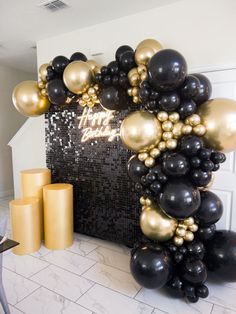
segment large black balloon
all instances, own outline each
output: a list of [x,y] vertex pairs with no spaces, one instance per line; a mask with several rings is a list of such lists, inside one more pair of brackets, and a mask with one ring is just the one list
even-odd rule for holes
[[200,194],[198,190],[186,179],[182,178],[175,178],[177,179],[172,179],[167,182],[164,187],[163,192],[160,197],[160,203],[161,207],[169,216],[181,219],[183,219],[192,215],[196,212],[200,204]]
[[142,162],[134,155],[128,162],[128,174],[131,179],[135,182],[140,182],[141,177],[147,174],[149,169],[145,166],[143,162]]
[[170,49],[165,49],[156,53],[150,60],[148,64],[148,69],[149,81],[152,86],[159,91],[173,91],[183,83],[186,77],[187,71],[187,64],[183,56],[178,52],[174,50]]
[[210,191],[201,191],[201,203],[199,208],[195,215],[200,225],[204,226],[208,226],[217,222],[221,217],[223,213],[223,206],[222,202],[218,196],[212,192]]
[[59,56],[55,57],[52,61],[52,66],[55,71],[60,74],[63,73],[64,70],[69,63],[69,60],[64,56]]
[[67,98],[67,91],[65,86],[62,80],[58,79],[54,79],[54,80],[49,81],[47,87],[48,97],[51,103],[55,104],[56,105],[64,105]]
[[132,51],[127,51],[123,53],[120,57],[119,64],[122,70],[125,70],[123,71],[127,72],[136,66],[134,58],[134,52]]
[[181,119],[184,120],[189,116],[195,113],[197,108],[197,107],[196,103],[192,100],[182,100],[179,107],[178,106],[178,111]]
[[194,135],[186,135],[181,138],[179,142],[180,151],[185,155],[189,157],[194,156],[198,153],[199,150],[203,148],[203,141],[198,137]]
[[210,240],[205,243],[206,247],[206,253],[205,262],[208,269],[212,271],[223,280],[226,281],[232,282],[236,281],[236,232],[228,231],[224,230],[220,230],[215,232],[215,233],[211,240]]
[[207,270],[205,265],[201,260],[195,259],[197,260],[188,259],[183,263],[181,271],[182,275],[182,278],[188,282],[194,285],[198,285],[202,284],[206,281],[207,277]]
[[168,92],[164,94],[163,94],[158,102],[160,109],[168,112],[175,111],[178,107],[180,103],[180,99],[177,93],[175,92]]
[[86,62],[87,61],[87,57],[82,53],[80,52],[76,52],[72,54],[70,58],[70,60],[71,62],[76,61],[82,61]]
[[192,99],[196,102],[197,106],[198,105],[210,99],[212,92],[212,87],[210,82],[208,78],[205,76],[201,74],[193,74],[200,82],[200,86],[198,94]]
[[172,153],[163,160],[163,168],[164,172],[168,175],[175,176],[181,176],[186,175],[189,170],[189,163],[186,157],[180,154],[176,153]]
[[191,99],[196,96],[198,95],[200,88],[200,82],[197,77],[196,77],[192,75],[188,75],[185,81],[181,87],[180,92],[181,96],[185,99]]
[[172,265],[171,258],[166,250],[162,248],[159,244],[154,244],[148,243],[138,246],[134,251],[131,257],[130,266],[132,275],[135,279],[140,285],[150,289],[159,288],[163,287],[167,282],[170,278],[172,273]]
[[100,95],[100,100],[101,104],[105,109],[112,110],[119,110],[126,109],[128,106],[128,100],[126,92],[120,88],[112,86],[108,86],[110,87],[104,87],[101,92]]
[[133,50],[130,46],[126,45],[122,45],[124,46],[120,46],[117,50],[115,54],[116,61],[118,61],[119,62],[122,56],[125,52],[129,51],[133,52]]

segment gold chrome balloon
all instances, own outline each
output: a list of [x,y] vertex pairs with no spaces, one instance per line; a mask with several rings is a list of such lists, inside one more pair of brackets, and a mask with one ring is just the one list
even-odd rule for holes
[[236,149],[236,101],[234,100],[223,98],[217,98],[208,101],[204,103],[199,107],[198,114],[200,115],[202,123],[206,128],[206,132],[203,137],[208,145],[213,148],[220,151],[227,152],[232,151]]
[[174,218],[170,218],[156,205],[152,205],[150,206],[145,208],[140,217],[140,224],[142,231],[147,238],[158,241],[166,241],[173,237],[177,226],[177,222]]
[[15,107],[19,112],[25,116],[30,117],[36,117],[41,115],[47,112],[50,106],[50,103],[47,97],[44,97],[41,93],[40,89],[38,87],[38,83],[35,81],[24,81],[20,83],[14,88],[14,90],[12,96],[13,103]]
[[158,144],[160,140],[162,135],[162,131],[160,123],[156,118],[154,114],[146,111],[135,111],[127,116],[123,121],[121,125],[120,133],[121,139],[124,145],[129,149],[136,152],[146,152],[144,151],[154,148]]
[[94,74],[96,74],[100,72],[101,68],[102,67],[98,65],[95,60],[87,60],[86,62],[89,66],[91,70],[93,73]]
[[81,94],[85,92],[89,87],[92,81],[92,78],[93,74],[91,70],[90,65],[85,62],[81,61],[74,61],[67,65],[67,66],[64,71],[63,76],[63,80],[67,88],[72,92],[76,94]]
[[50,65],[47,63],[43,64],[42,64],[39,69],[39,76],[42,81],[44,82],[48,81],[46,80],[47,72],[47,67]]
[[140,48],[141,47],[150,47],[156,51],[157,52],[162,49],[164,48],[162,46],[157,40],[153,39],[146,39],[142,41],[138,44],[138,45],[136,49]]
[[153,55],[162,49],[162,45],[157,41],[153,39],[146,39],[139,43],[135,51],[135,60],[138,65],[147,65],[147,64]]

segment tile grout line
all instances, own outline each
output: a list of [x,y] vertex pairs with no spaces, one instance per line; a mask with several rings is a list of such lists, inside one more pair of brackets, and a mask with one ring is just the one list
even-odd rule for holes
[[[15,304],[14,307],[16,307],[18,310],[17,305],[18,304],[22,301],[28,297],[41,288],[41,286],[38,287],[31,292],[26,296],[24,297]],[[19,310],[21,311],[20,308]]]

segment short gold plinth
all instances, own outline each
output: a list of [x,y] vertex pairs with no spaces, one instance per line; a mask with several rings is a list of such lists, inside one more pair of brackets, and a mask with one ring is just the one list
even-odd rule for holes
[[44,213],[44,232],[45,246],[50,249],[63,249],[68,247],[72,245],[73,241],[73,186],[70,184],[51,184],[43,187]]
[[10,211],[12,230],[12,238],[21,244],[12,249],[14,254],[20,255],[29,254],[38,251],[41,245],[41,233],[40,226],[41,212],[40,208],[39,199],[35,197],[29,198],[17,199],[10,202]]
[[45,168],[39,168],[37,169],[30,169],[21,171],[21,195],[23,198],[26,197],[35,197],[39,198],[39,203],[41,212],[40,216],[41,236],[43,239],[43,186],[47,185],[51,183],[51,172],[49,169]]

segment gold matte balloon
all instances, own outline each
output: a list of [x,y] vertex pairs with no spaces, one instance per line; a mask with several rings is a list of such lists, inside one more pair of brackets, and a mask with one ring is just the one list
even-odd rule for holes
[[12,99],[15,107],[19,112],[25,116],[30,117],[36,117],[41,115],[47,112],[50,106],[50,103],[47,97],[44,97],[41,93],[40,89],[38,87],[38,83],[35,81],[24,81],[20,83],[14,88],[14,90],[12,95]]
[[96,74],[99,72],[100,72],[101,66],[99,66],[95,60],[87,60],[86,62],[89,66],[93,73]]
[[158,241],[166,241],[173,237],[176,229],[177,227],[177,220],[174,219],[169,217],[155,204],[145,208],[142,213],[140,219],[140,224],[142,231],[147,238]]
[[85,62],[81,61],[75,61],[71,63],[65,68],[63,75],[63,79],[66,86],[70,91],[76,94],[81,94],[85,92],[89,87],[92,81],[92,78],[93,74],[91,70],[90,65]]
[[236,101],[230,99],[220,98],[215,98],[217,99],[210,100],[202,104],[199,108],[198,113],[201,118],[201,122],[206,128],[206,132],[203,137],[208,145],[213,148],[220,151],[227,152],[234,151],[236,148]]
[[136,49],[135,54],[135,60],[138,65],[144,64],[142,65],[147,65],[147,64],[153,55],[162,49],[162,45],[157,41],[153,39],[146,39],[139,43],[139,44]]
[[162,131],[160,123],[155,116],[155,115],[146,111],[135,111],[127,116],[123,121],[121,125],[120,133],[121,139],[124,145],[129,149],[136,152],[143,152],[154,147],[158,144],[160,140],[162,135]]
[[46,80],[47,72],[47,67],[50,65],[47,63],[43,64],[42,64],[39,69],[39,75],[42,81],[44,82],[48,81]]

